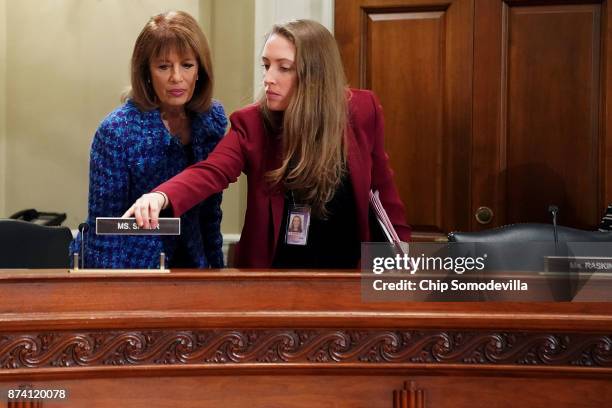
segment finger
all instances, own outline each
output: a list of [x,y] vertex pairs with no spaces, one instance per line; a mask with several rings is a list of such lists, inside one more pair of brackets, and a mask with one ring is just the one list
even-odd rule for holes
[[149,229],[151,228],[150,223],[149,200],[141,197],[139,206],[140,212],[142,219],[142,228]]
[[144,226],[143,225],[143,219],[140,211],[140,207],[137,200],[137,202],[133,205],[133,214],[136,220],[137,225],[140,227]]
[[154,229],[159,225],[158,219],[159,217],[160,209],[157,201],[153,200],[150,204],[150,218],[151,228]]
[[123,218],[130,218],[134,213],[134,205],[133,205],[120,217]]

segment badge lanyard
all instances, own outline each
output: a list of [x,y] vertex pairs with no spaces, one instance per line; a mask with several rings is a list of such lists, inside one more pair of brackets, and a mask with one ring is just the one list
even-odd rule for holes
[[293,191],[291,191],[291,203],[288,214],[285,238],[285,243],[289,245],[296,245],[303,246],[307,244],[310,221],[311,209],[309,205],[297,205],[295,202]]

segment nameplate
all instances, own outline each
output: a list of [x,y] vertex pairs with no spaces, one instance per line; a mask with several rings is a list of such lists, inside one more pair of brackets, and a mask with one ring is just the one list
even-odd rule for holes
[[545,272],[561,272],[596,273],[600,274],[604,273],[608,274],[612,274],[612,257],[584,256],[546,256],[544,259]]
[[159,218],[159,224],[157,228],[153,229],[146,229],[138,227],[135,218],[125,218],[99,217],[96,220],[96,234],[99,235],[180,235],[180,218]]

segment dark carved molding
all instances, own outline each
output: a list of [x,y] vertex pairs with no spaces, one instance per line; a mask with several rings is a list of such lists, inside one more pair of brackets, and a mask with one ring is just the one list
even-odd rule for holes
[[417,387],[416,382],[412,381],[406,381],[402,389],[393,391],[393,408],[425,408],[425,390]]
[[264,330],[173,330],[65,332],[33,333],[0,333],[0,369],[95,366],[210,364],[215,365],[230,363],[336,363],[364,363],[369,364],[386,363],[492,365],[577,366],[612,367],[612,336],[599,334],[507,332],[482,331],[477,332],[423,330],[415,331],[307,329],[268,329]]

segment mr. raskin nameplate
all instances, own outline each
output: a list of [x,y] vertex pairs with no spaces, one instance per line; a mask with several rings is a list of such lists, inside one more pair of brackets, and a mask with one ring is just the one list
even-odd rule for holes
[[180,235],[180,218],[159,218],[159,224],[157,228],[153,229],[146,229],[138,227],[135,218],[124,218],[102,217],[96,217],[96,234],[99,235]]

